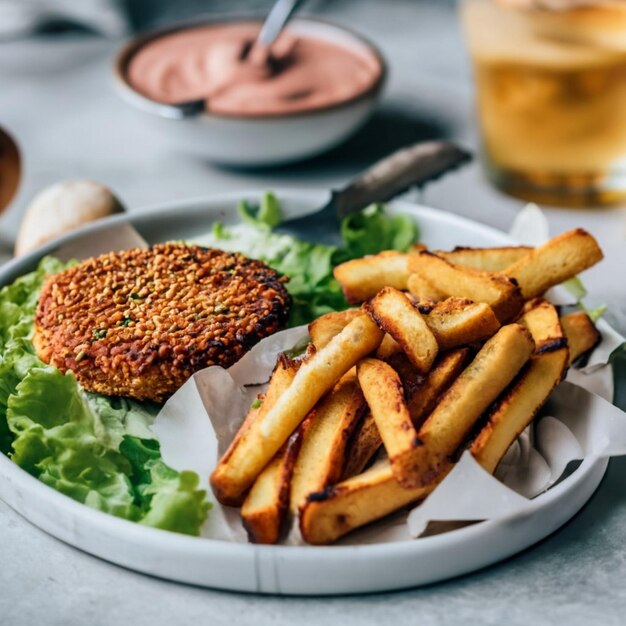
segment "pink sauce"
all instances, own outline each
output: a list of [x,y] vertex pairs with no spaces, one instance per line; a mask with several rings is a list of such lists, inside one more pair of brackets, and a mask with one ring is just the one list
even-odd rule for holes
[[270,61],[258,54],[242,58],[246,49],[257,36],[260,26],[256,23],[226,23],[183,30],[152,40],[138,50],[131,59],[127,71],[127,78],[132,87],[150,99],[163,103],[176,104],[205,98],[207,110],[224,115],[277,115],[314,110],[346,102],[366,92],[376,84],[382,72],[381,63],[375,54],[359,47],[349,47],[309,36],[295,36],[285,31],[272,48]]

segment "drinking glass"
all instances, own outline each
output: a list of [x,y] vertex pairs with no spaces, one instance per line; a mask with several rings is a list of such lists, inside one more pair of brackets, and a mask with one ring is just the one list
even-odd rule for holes
[[549,0],[461,0],[461,17],[474,69],[477,111],[482,138],[484,161],[488,176],[496,186],[513,195],[537,202],[568,206],[589,206],[615,203],[626,198],[626,3],[620,0],[599,2],[562,0],[558,10],[551,9]]

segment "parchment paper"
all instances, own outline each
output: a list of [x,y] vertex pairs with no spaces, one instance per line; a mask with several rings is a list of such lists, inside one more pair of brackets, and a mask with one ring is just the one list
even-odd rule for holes
[[[584,369],[572,369],[567,381],[554,392],[532,434],[528,429],[510,449],[494,477],[485,472],[467,452],[434,493],[407,515],[397,515],[347,537],[342,543],[364,543],[404,540],[422,535],[431,520],[449,522],[494,519],[524,512],[532,499],[559,480],[570,461],[626,454],[626,416],[608,400],[612,391],[610,366],[605,363],[609,354],[624,341],[606,323],[599,323],[604,339]],[[278,354],[291,348],[307,336],[306,326],[281,332],[262,341],[229,370],[213,367],[198,372],[166,404],[152,427],[159,439],[164,460],[175,469],[192,469],[199,474],[203,483],[208,485],[209,476],[217,461],[233,437],[250,405],[269,378]],[[214,507],[202,532],[203,536],[233,541],[247,540],[237,510],[214,503]],[[286,543],[296,544],[301,542],[297,531],[289,533]],[[596,395],[585,389],[587,383],[603,395]]]

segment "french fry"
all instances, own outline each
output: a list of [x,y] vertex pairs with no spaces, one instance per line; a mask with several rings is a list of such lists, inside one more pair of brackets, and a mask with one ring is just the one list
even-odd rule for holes
[[323,398],[307,418],[308,425],[304,432],[302,443],[295,465],[291,485],[291,510],[295,513],[310,493],[320,491],[329,485],[338,482],[341,478],[344,467],[345,452],[355,427],[367,408],[364,397],[357,382],[355,373],[351,371],[342,378],[330,394]]
[[[435,336],[440,350],[448,350],[459,346],[466,345],[481,341],[493,335],[499,329],[500,324],[492,309],[487,304],[474,302],[467,298],[455,297],[448,297],[438,303],[430,299],[420,299],[412,304],[423,316],[428,327]],[[377,354],[377,358],[388,358],[393,354],[401,350],[401,346],[396,345],[385,336]]]
[[400,345],[390,334],[386,333],[383,338],[383,339],[376,352],[376,358],[383,360],[391,358],[394,354],[398,354],[402,351],[402,347]]
[[[383,517],[403,507],[420,501],[427,497],[448,473],[454,464],[446,460],[438,469],[433,481],[423,486],[406,489],[398,483],[388,459],[378,463],[364,473],[352,477],[311,497],[301,511],[300,526],[302,537],[311,544],[322,545],[331,543],[351,531]],[[487,430],[481,433],[484,439],[480,450],[476,449],[476,460],[491,474],[498,463],[493,460],[505,452],[517,435],[515,429],[502,433],[501,438],[487,437]],[[544,375],[555,374],[550,371],[557,354],[562,357],[563,347],[554,352],[545,352],[539,355],[542,367],[528,383],[529,387],[523,391],[534,393],[534,384]],[[464,407],[457,390],[449,395],[462,411]],[[438,370],[435,365],[426,381]],[[459,387],[464,384],[462,380],[457,379]],[[508,332],[505,327],[500,332]],[[501,435],[499,429],[495,435]],[[498,384],[503,387],[503,380]],[[549,366],[544,370],[543,365]]]
[[[393,250],[339,265],[334,272],[350,302],[366,302],[361,308],[325,315],[310,324],[311,345],[305,358],[296,363],[282,354],[265,393],[250,409],[238,433],[211,476],[211,485],[219,501],[230,506],[243,503],[241,514],[251,542],[278,543],[290,510],[298,514],[303,539],[314,544],[328,544],[354,529],[428,496],[448,473],[474,433],[468,448],[485,471],[494,472],[506,451],[532,419],[561,380],[569,364],[597,344],[600,336],[589,316],[582,311],[559,318],[556,307],[539,297],[546,289],[577,274],[603,258],[596,240],[581,228],[557,237],[541,247],[460,248],[432,253],[418,245],[405,254]],[[388,457],[363,472],[383,445]]]
[[434,409],[444,393],[458,377],[470,360],[470,350],[466,348],[458,348],[440,355],[428,375],[411,388],[407,395],[407,406],[413,423],[416,428],[421,427],[422,423]]
[[437,303],[425,317],[426,323],[435,337],[441,351],[481,341],[493,335],[499,329],[500,324],[494,312],[489,305],[482,303],[476,303],[460,298],[449,298],[441,302]]
[[407,254],[394,251],[385,251],[378,254],[348,261],[337,266],[334,270],[334,276],[341,286],[348,302],[353,303],[362,302],[372,297],[385,287],[390,286],[400,290],[406,289],[409,272],[407,268]]
[[436,483],[411,489],[405,489],[395,479],[389,461],[383,460],[365,472],[346,480],[319,493],[311,494],[301,510],[300,519],[300,528],[302,536],[309,544],[322,545],[331,543],[352,530],[385,516],[403,507],[423,499],[435,489]]
[[[415,306],[421,312],[428,327],[435,336],[440,350],[448,350],[461,345],[471,344],[485,339],[494,334],[500,325],[492,309],[484,303],[475,303],[465,298],[452,297],[440,302],[420,300]],[[318,349],[326,345],[330,338],[341,331],[352,319],[362,313],[360,309],[351,309],[342,312],[325,314],[309,325],[309,331],[314,345]],[[376,357],[384,360],[401,351],[400,345],[387,333],[377,350]]]
[[291,478],[302,440],[303,430],[302,424],[290,437],[268,465],[264,468],[255,481],[242,505],[241,512],[242,521],[251,542],[261,544],[274,544],[278,542],[285,524],[289,507]]
[[379,449],[382,444],[382,439],[372,414],[368,413],[357,427],[346,454],[345,465],[342,475],[342,479],[346,479],[362,472]]
[[317,350],[321,349],[328,344],[333,337],[341,332],[350,321],[362,314],[362,311],[358,308],[354,308],[338,312],[330,312],[319,317],[309,324],[308,329],[311,341]]
[[548,288],[561,283],[569,279],[602,260],[603,254],[596,240],[587,232],[580,228],[565,233],[552,239],[545,244],[534,249],[504,270],[504,274],[517,281],[525,299],[529,299],[543,294]]
[[555,307],[545,300],[539,299],[527,305],[527,309],[520,321],[530,330],[537,347],[528,365],[522,372],[513,385],[497,402],[490,412],[488,420],[472,443],[470,449],[472,454],[485,470],[491,473],[495,471],[500,461],[510,446],[533,419],[552,391],[561,381],[568,364],[568,349]]
[[517,285],[506,276],[496,273],[487,272],[455,265],[427,251],[423,251],[418,254],[411,254],[408,258],[409,269],[431,283],[448,296],[453,296],[467,298],[475,302],[481,302],[489,305],[500,322],[505,322],[513,318],[521,309],[523,302],[521,292]]
[[438,344],[419,311],[413,306],[405,294],[391,287],[385,287],[364,307],[374,321],[397,342],[420,373],[426,373],[430,368],[438,353]]
[[507,246],[505,247],[479,248],[463,247],[457,247],[450,251],[435,251],[436,255],[441,257],[454,264],[479,270],[495,272],[501,272],[516,262],[533,249],[527,246]]
[[565,336],[555,306],[543,298],[534,298],[526,303],[524,307],[523,314],[518,322],[526,327],[531,334],[535,343],[535,353],[539,353],[548,351],[552,351],[567,345],[567,341]]
[[[347,478],[342,482],[319,493],[312,494],[301,511],[300,520],[300,528],[303,538],[309,543],[316,545],[325,545],[335,541],[349,532],[390,514],[406,506],[419,502],[428,496],[444,478],[453,466],[451,462],[445,461],[431,482],[423,486],[419,486],[408,489],[398,483],[389,461],[385,459],[363,473]],[[479,457],[477,462],[487,464],[490,459]],[[435,366],[427,379],[431,377],[437,370]],[[451,363],[460,357],[451,358]],[[461,354],[461,350],[455,352]],[[487,467],[488,471],[494,471]]]
[[360,385],[385,447],[396,479],[404,486],[408,486],[404,464],[407,457],[419,444],[414,426],[404,398],[404,390],[399,375],[387,364],[377,359],[363,359],[357,366],[357,374]]
[[403,386],[405,398],[408,398],[415,388],[424,380],[424,376],[419,371],[412,363],[404,352],[400,351],[389,356],[385,361],[398,375]]
[[220,461],[211,476],[211,485],[218,500],[224,504],[238,504],[259,474],[321,397],[333,387],[338,380],[362,358],[374,351],[380,343],[383,333],[367,315],[363,314],[354,319],[324,347],[315,353],[302,364],[288,388],[242,432],[237,437]]
[[502,327],[492,338],[487,341],[470,364],[455,381],[418,431],[419,444],[411,455],[411,469],[406,462],[404,468],[408,474],[403,484],[423,485],[435,480],[473,428],[476,422],[488,407],[509,384],[528,360],[534,348],[534,343],[527,329],[518,324],[511,324]]
[[[396,354],[388,363],[398,374],[403,385],[406,402],[413,425],[418,428],[434,408],[442,395],[458,376],[469,361],[470,351],[466,348],[460,348],[440,355],[427,376],[420,376],[403,353]],[[357,428],[347,455],[346,467],[342,477],[346,479],[362,472],[383,443],[374,419],[370,412]]]
[[571,364],[579,358],[597,346],[601,339],[601,336],[591,319],[585,311],[578,311],[564,316],[560,319],[563,330],[566,336],[569,348],[569,363]]
[[445,299],[445,294],[434,285],[421,276],[421,274],[411,273],[407,281],[407,289],[411,294],[419,299],[429,299],[435,301],[437,301]]
[[[223,469],[220,469],[242,442],[248,438],[250,432],[277,401],[289,386],[293,380],[302,362],[290,360],[286,355],[280,354],[265,394],[260,394],[249,410],[242,424],[237,433],[213,474],[217,476],[217,485],[221,484],[219,477]],[[244,494],[239,492],[235,497],[227,491],[223,493],[216,494],[219,501],[226,505],[237,506],[243,502]]]

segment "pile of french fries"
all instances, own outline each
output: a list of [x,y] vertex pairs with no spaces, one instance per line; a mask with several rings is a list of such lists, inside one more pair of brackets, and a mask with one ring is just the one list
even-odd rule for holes
[[343,263],[334,272],[349,302],[362,306],[320,317],[309,325],[311,342],[305,355],[295,360],[281,354],[267,389],[250,409],[235,438],[210,478],[216,498],[225,505],[240,506],[243,521],[252,542],[270,544],[279,542],[289,519],[297,518],[303,539],[312,544],[329,544],[349,532],[427,497],[448,473],[464,450],[469,449],[479,464],[490,474],[563,378],[569,365],[597,345],[600,337],[591,319],[582,310],[560,317],[556,308],[542,296],[549,288],[571,278],[601,260],[603,255],[594,237],[580,228],[556,237],[541,247],[459,248],[449,252],[430,251],[419,245],[407,253],[388,252]]

